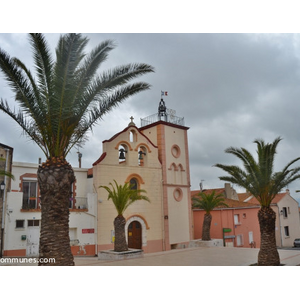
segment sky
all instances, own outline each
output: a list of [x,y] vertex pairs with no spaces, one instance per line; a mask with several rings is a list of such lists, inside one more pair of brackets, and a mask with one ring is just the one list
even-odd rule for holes
[[[225,185],[218,177],[227,174],[213,166],[217,163],[228,164],[241,164],[233,155],[224,153],[227,147],[245,147],[255,155],[255,145],[253,141],[259,138],[271,143],[278,136],[282,137],[275,161],[275,170],[280,170],[289,162],[300,155],[300,142],[298,130],[300,123],[299,113],[300,109],[300,34],[200,33],[94,33],[90,34],[82,33],[89,37],[88,51],[104,40],[113,39],[117,45],[99,71],[108,69],[119,65],[136,62],[142,62],[152,65],[156,72],[138,78],[151,84],[151,89],[140,93],[132,97],[107,114],[88,134],[89,138],[82,149],[82,167],[89,169],[102,153],[102,142],[128,126],[132,115],[136,124],[140,128],[140,119],[156,113],[161,96],[161,91],[167,91],[169,95],[164,97],[167,108],[175,110],[177,116],[184,117],[185,126],[189,127],[188,134],[191,181],[191,189],[198,189],[202,180],[204,188],[218,188]],[[5,114],[0,111],[0,142],[14,148],[14,160],[19,161],[37,163],[39,157],[44,158],[40,149],[24,135],[18,125]],[[27,34],[8,34],[0,33],[0,47],[13,56],[19,58],[32,69],[32,56]],[[18,107],[8,86],[1,73],[0,78],[0,97],[7,100],[12,107]],[[45,34],[54,55],[59,34]],[[78,167],[77,150],[73,149],[67,158],[73,166]],[[300,189],[299,180],[289,186],[292,196],[298,199],[295,189]],[[244,190],[234,186],[240,193]]]

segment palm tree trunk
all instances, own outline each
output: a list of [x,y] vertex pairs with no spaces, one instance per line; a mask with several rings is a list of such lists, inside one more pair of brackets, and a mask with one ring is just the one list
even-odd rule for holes
[[[64,160],[57,163],[57,162],[53,164],[47,163],[47,165],[40,166],[38,170],[38,181],[41,194],[41,216],[42,214],[40,241],[39,257],[43,259],[55,258],[55,263],[51,263],[51,265],[74,265],[74,260],[71,251],[69,235],[69,200],[71,196],[71,186],[75,179],[74,172],[71,166]],[[39,265],[49,265],[49,263],[40,262]]]
[[276,245],[275,232],[275,227],[276,215],[274,211],[269,207],[262,207],[258,213],[258,217],[260,226],[261,240],[261,245],[260,250],[258,256],[258,265],[263,266],[276,266],[280,265],[280,260]]
[[115,234],[114,251],[119,252],[128,251],[128,246],[126,241],[125,232],[125,228],[126,222],[125,218],[121,215],[119,215],[115,218],[114,222]]
[[206,241],[211,240],[210,233],[211,222],[212,218],[211,214],[207,214],[207,212],[204,216],[202,232],[202,240]]

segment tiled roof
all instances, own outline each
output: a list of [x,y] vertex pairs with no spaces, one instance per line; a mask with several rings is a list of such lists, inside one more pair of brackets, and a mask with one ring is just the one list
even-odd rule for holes
[[[228,206],[228,208],[247,207],[259,206],[256,204],[244,202],[240,199],[241,200],[236,200],[225,198],[225,202]],[[225,194],[225,188],[218,188],[216,189],[209,189],[203,190],[203,192],[208,194],[212,192],[212,191],[216,191],[217,194],[222,193],[224,196]],[[199,195],[200,190],[193,190],[195,191],[191,191],[191,197],[197,196],[198,193]],[[223,207],[226,208],[224,205]],[[222,206],[220,206],[221,209]]]
[[[215,189],[205,189],[201,191],[205,193],[205,194],[209,194],[213,192],[211,191],[216,191],[217,194],[221,193],[225,193],[225,188],[219,188]],[[193,197],[199,194],[200,192],[200,190],[193,190],[195,191],[191,191],[191,197]]]
[[[272,200],[272,204],[277,204],[282,198],[288,194],[288,192],[283,192],[285,193],[280,193],[276,195],[274,199]],[[248,201],[247,201],[248,203],[257,204],[259,203],[257,199],[254,197],[253,197]]]
[[240,201],[242,201],[243,202],[247,200],[249,201],[248,199],[251,197],[254,197],[248,192],[244,193],[238,193],[239,202]]
[[[246,208],[253,207],[259,207],[260,205],[257,199],[249,193],[238,193],[238,196],[239,200],[236,200],[225,198],[225,202],[228,206],[230,208],[242,208],[242,207]],[[279,202],[288,192],[283,192],[285,193],[280,193],[276,195],[272,202],[273,203],[275,204]],[[221,188],[217,189],[213,189],[203,190],[204,193],[211,193],[212,191],[216,191],[218,195],[218,193],[223,193],[225,196],[225,190],[224,188]],[[200,191],[201,190],[193,190],[195,191],[191,191],[191,197],[193,197],[197,195]]]

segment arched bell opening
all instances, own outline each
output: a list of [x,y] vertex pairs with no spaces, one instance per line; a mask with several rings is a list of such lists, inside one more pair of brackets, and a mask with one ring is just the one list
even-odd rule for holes
[[147,151],[146,147],[142,146],[140,148],[139,146],[138,153],[138,162],[139,166],[146,166],[147,164]]
[[125,163],[127,158],[128,149],[126,145],[124,144],[120,144],[118,149],[119,153],[119,164]]

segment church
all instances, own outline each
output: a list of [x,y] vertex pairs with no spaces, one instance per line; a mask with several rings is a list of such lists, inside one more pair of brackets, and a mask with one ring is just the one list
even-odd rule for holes
[[[175,111],[166,108],[165,101],[161,99],[156,113],[141,120],[141,126],[137,127],[132,116],[127,127],[107,140],[103,141],[102,153],[99,153],[99,159],[89,168],[73,167],[76,179],[72,187],[72,194],[70,200],[69,232],[71,248],[73,255],[88,255],[93,256],[104,250],[114,249],[114,227],[113,222],[117,212],[112,201],[107,200],[107,191],[98,186],[107,186],[115,180],[119,185],[128,182],[135,188],[145,190],[150,202],[139,200],[128,207],[124,214],[126,221],[126,236],[129,248],[142,249],[144,253],[148,253],[188,247],[190,242],[193,238],[188,142],[187,134],[188,128],[184,126],[184,118],[175,117]],[[38,256],[41,218],[40,196],[36,173],[39,164],[16,162],[11,160],[11,171],[15,177],[15,181],[8,180],[3,196],[0,201],[5,203],[3,238],[2,248],[4,256]]]
[[98,221],[96,227],[98,251],[112,249],[112,244],[114,240],[114,232],[113,221],[117,214],[116,210],[111,200],[107,202],[107,190],[97,188],[101,185],[107,186],[115,180],[119,184],[130,182],[135,188],[145,190],[151,203],[140,200],[128,207],[124,214],[126,221],[126,235],[129,248],[141,249],[147,253],[188,247],[189,241],[193,239],[193,231],[191,203],[188,141],[187,132],[189,128],[184,126],[184,118],[175,117],[174,111],[166,108],[165,102],[162,98],[158,107],[158,112],[141,120],[141,127],[137,127],[132,116],[127,127],[107,140],[103,141],[103,151],[93,165],[93,184],[97,191]]

